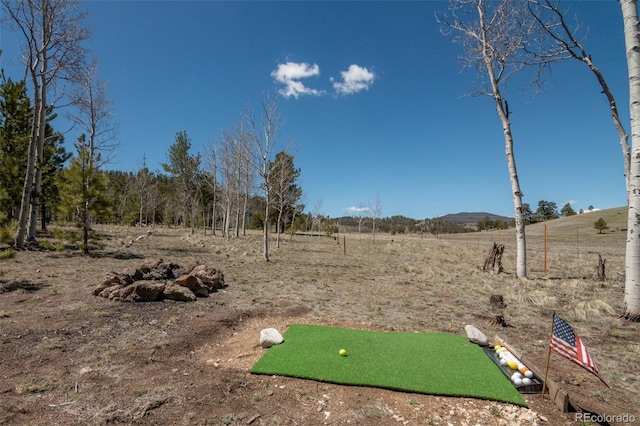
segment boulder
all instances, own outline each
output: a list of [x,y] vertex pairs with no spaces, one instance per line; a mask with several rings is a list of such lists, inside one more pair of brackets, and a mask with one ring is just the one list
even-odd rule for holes
[[123,275],[134,281],[142,280],[144,275],[140,269],[136,268],[125,268],[122,275]]
[[112,285],[105,288],[103,288],[97,293],[95,292],[101,288],[99,287],[94,290],[94,294],[105,298],[111,299],[111,293],[112,293],[119,290],[123,288],[123,286],[119,285]]
[[100,284],[93,290],[93,294],[97,296],[97,295],[101,295],[104,290],[108,288],[110,288],[114,286],[119,287],[117,288],[122,287],[118,284],[115,284],[109,280],[105,280]]
[[475,343],[481,346],[489,346],[489,341],[486,335],[478,329],[472,325],[465,325],[465,329],[467,336],[471,342]]
[[224,276],[222,272],[210,266],[204,265],[197,265],[190,271],[189,275],[199,278],[203,285],[208,288],[209,292],[214,292],[225,287]]
[[110,293],[109,299],[130,302],[144,302],[161,300],[163,295],[165,284],[161,282],[149,280],[141,280],[127,286],[119,289]]
[[168,282],[165,286],[163,292],[163,297],[170,300],[190,302],[191,301],[196,301],[197,299],[196,295],[188,288],[177,284],[173,282]]
[[197,296],[202,297],[207,297],[209,293],[208,288],[203,284],[201,280],[194,276],[190,275],[183,275],[174,281],[179,286],[187,288],[191,291]]
[[260,345],[264,348],[268,348],[272,346],[277,344],[281,344],[284,340],[282,335],[274,328],[268,328],[261,330],[260,337]]

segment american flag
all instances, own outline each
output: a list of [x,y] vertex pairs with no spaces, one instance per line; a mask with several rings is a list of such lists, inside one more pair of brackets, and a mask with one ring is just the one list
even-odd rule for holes
[[580,337],[576,334],[571,326],[556,314],[554,312],[553,317],[553,332],[550,344],[550,348],[559,355],[581,366],[595,375],[606,385],[608,386],[602,378],[595,362],[589,354],[586,348],[582,343]]

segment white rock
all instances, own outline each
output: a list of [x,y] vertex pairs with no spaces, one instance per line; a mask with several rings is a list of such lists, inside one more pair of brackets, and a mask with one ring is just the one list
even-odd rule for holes
[[260,338],[260,345],[264,348],[268,348],[274,345],[282,343],[284,340],[282,335],[274,328],[267,328],[262,330],[261,329]]
[[470,341],[479,345],[483,346],[487,346],[489,343],[487,336],[482,332],[478,329],[472,325],[466,325],[465,330]]

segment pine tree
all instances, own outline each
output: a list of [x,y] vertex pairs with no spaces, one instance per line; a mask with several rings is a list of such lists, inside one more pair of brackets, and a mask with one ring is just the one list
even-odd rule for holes
[[89,152],[85,144],[85,138],[82,134],[76,143],[77,155],[70,160],[69,167],[64,170],[61,183],[62,191],[60,209],[62,214],[81,225],[83,230],[83,252],[89,255],[89,235],[91,218],[98,219],[108,216],[109,212],[109,203],[106,196],[107,180],[104,174],[95,169],[90,160]]
[[602,234],[602,231],[608,229],[608,227],[607,223],[603,218],[599,218],[594,224],[594,228],[597,229],[599,234]]
[[6,220],[17,218],[22,189],[24,182],[24,174],[23,169],[29,142],[31,116],[32,112],[26,86],[23,81],[15,82],[8,78],[0,86],[0,209]]
[[164,171],[170,174],[175,183],[176,211],[177,215],[182,217],[182,222],[184,226],[190,225],[193,234],[195,228],[195,224],[196,210],[198,206],[198,196],[200,192],[199,186],[201,182],[200,164],[201,160],[200,154],[193,155],[189,154],[191,143],[186,131],[176,133],[175,143],[169,147],[168,162],[162,164]]

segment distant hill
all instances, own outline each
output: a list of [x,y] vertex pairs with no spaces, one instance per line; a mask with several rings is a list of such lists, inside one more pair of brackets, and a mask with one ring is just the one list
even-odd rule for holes
[[488,216],[490,220],[494,221],[499,220],[509,223],[513,222],[513,218],[484,212],[462,212],[454,214],[449,214],[439,217],[442,219],[452,223],[467,225],[471,225],[475,226],[478,222],[482,220]]
[[[500,220],[510,224],[513,218],[498,215],[484,212],[460,212],[462,213],[449,214],[435,218],[431,218],[431,220],[439,219],[452,225],[448,232],[466,232],[472,229],[474,230],[478,222],[488,216],[493,221]],[[381,232],[389,232],[393,231],[400,232],[409,232],[416,231],[420,224],[424,224],[426,220],[418,220],[402,216],[392,216],[378,219],[376,226]],[[358,218],[348,216],[334,219],[343,227],[351,232],[357,232],[358,228]],[[369,220],[365,220],[362,228],[363,232],[369,232],[371,224]]]

